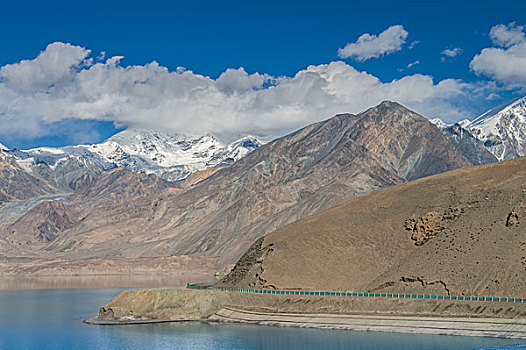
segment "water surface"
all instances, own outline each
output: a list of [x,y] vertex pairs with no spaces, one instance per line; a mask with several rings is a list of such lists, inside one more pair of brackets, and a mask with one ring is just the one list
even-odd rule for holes
[[221,350],[225,349],[246,350],[270,349],[275,350],[303,350],[307,349],[354,350],[460,350],[520,343],[516,340],[466,337],[404,334],[305,329],[269,327],[263,326],[192,323],[177,323],[150,325],[106,326],[85,325],[81,321],[96,314],[99,307],[105,304],[121,290],[115,289],[70,289],[59,290],[0,291],[0,349],[4,350],[32,349],[45,350],[138,349]]

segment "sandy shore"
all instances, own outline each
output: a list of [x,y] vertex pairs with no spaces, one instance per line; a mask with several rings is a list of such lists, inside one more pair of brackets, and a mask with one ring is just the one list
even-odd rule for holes
[[306,314],[272,313],[254,312],[230,308],[224,308],[208,318],[208,321],[215,322],[241,323],[277,326],[347,330],[429,334],[512,338],[526,339],[526,320],[491,318],[463,318],[441,317],[424,317],[357,315],[325,314]]
[[90,318],[83,321],[84,323],[92,325],[126,325],[149,324],[168,323],[179,322],[196,322],[196,320],[186,319],[139,319],[117,320],[109,320],[99,319],[96,317]]
[[420,317],[398,316],[372,315],[368,314],[358,315],[330,314],[301,314],[257,312],[225,307],[206,319],[198,320],[189,318],[165,319],[138,319],[128,318],[117,320],[103,319],[96,317],[85,320],[84,322],[93,325],[118,325],[151,324],[174,322],[197,322],[230,323],[252,324],[270,326],[329,329],[338,330],[367,331],[443,335],[448,335],[526,339],[526,320],[516,319],[488,318],[444,317]]

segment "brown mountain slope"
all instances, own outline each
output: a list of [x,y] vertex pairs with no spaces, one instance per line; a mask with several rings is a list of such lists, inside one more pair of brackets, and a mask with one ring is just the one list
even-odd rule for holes
[[260,288],[406,292],[524,297],[526,288],[526,157],[515,160],[461,169],[395,186],[362,196],[325,211],[299,220],[258,240],[238,262],[234,270],[223,282],[227,285]]
[[95,207],[79,224],[70,229],[49,247],[53,251],[118,254],[130,257],[176,255],[221,255],[226,263],[235,261],[254,240],[288,223],[364,193],[412,179],[465,166],[470,164],[445,138],[439,130],[426,119],[396,103],[385,102],[358,115],[342,114],[323,122],[310,125],[296,132],[261,147],[232,165],[216,172],[210,177],[179,193],[164,191],[157,195],[139,197],[134,200]]
[[54,189],[46,182],[33,176],[32,176],[23,169],[15,162],[14,158],[7,155],[0,150],[0,205],[4,202],[29,198],[40,195],[53,193]]
[[[54,252],[67,250],[72,251],[77,244],[82,245],[90,241],[80,242],[74,240],[68,240],[68,246],[55,249],[56,245],[63,241],[62,235],[81,224],[89,213],[96,212],[103,213],[107,211],[111,213],[111,219],[115,222],[120,222],[131,217],[141,216],[137,211],[124,204],[132,203],[138,198],[147,198],[164,193],[170,195],[177,192],[177,185],[162,179],[154,175],[138,174],[133,173],[123,168],[119,168],[102,172],[95,178],[85,181],[86,186],[80,186],[77,193],[70,194],[65,204],[55,201],[43,201],[24,214],[15,222],[8,225],[0,226],[0,236],[13,245],[12,253],[21,253],[25,250],[45,250],[41,253],[51,252],[50,256],[54,256]],[[95,228],[98,223],[97,217],[92,215],[90,225]],[[97,240],[101,241],[101,237],[90,236],[90,240]],[[129,233],[134,227],[126,227],[122,229]],[[77,183],[82,183],[85,176],[78,177]],[[101,251],[108,249],[108,245],[98,247]],[[119,212],[109,210],[117,207],[123,209]],[[122,230],[115,233],[120,235]],[[119,241],[112,242],[119,245]]]
[[57,201],[44,201],[32,209],[10,226],[6,234],[6,238],[12,244],[27,247],[34,249],[54,240],[59,233],[73,226],[79,219],[79,215],[72,209]]

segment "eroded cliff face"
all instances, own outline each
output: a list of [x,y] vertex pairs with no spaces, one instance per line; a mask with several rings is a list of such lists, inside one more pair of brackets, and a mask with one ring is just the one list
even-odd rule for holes
[[331,209],[304,218],[273,232],[256,242],[221,284],[247,288],[374,291],[390,293],[410,293],[523,297],[526,289],[526,157],[509,161],[461,169],[395,186],[356,198]]

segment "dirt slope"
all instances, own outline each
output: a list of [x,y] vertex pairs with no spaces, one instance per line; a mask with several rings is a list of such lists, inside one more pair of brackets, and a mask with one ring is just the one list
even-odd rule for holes
[[397,292],[413,292],[433,294],[514,296],[526,297],[526,157],[499,163],[461,169],[421,179],[374,192],[351,200],[331,209],[306,217],[272,233],[257,241],[239,261],[231,274],[225,278],[222,284],[257,288],[339,290]]

